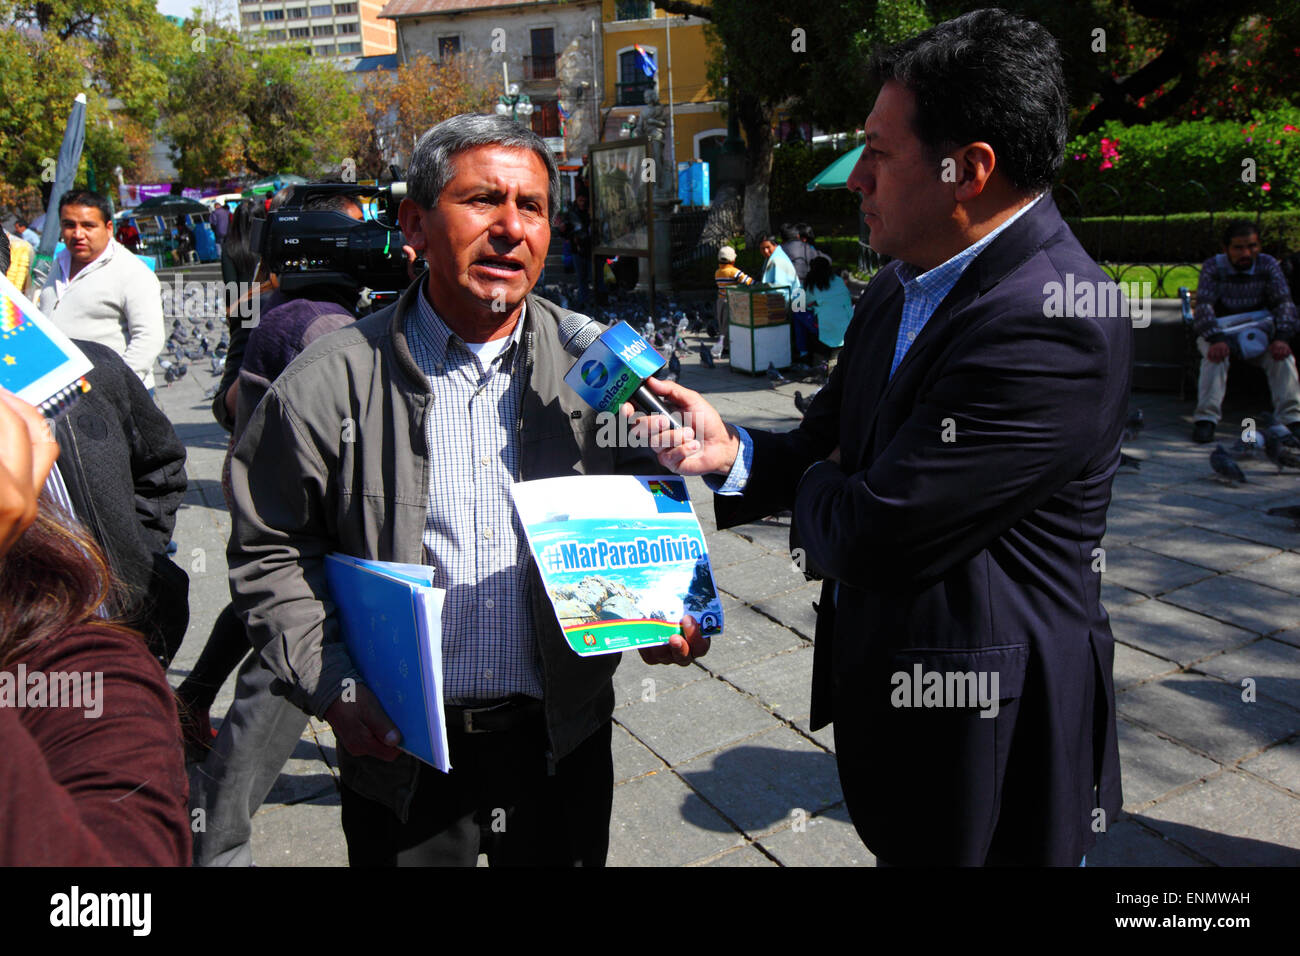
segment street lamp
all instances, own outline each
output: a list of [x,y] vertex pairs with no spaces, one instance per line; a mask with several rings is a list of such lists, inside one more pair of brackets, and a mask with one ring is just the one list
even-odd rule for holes
[[512,121],[519,122],[521,117],[526,122],[534,111],[534,107],[527,94],[520,93],[518,84],[507,84],[506,93],[501,95],[495,109],[497,114],[503,116],[509,115]]

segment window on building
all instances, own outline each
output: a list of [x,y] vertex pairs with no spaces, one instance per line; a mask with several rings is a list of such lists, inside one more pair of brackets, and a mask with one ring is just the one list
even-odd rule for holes
[[361,42],[349,42],[338,44],[338,54],[344,54],[361,53]]
[[307,18],[307,7],[298,7],[296,8],[287,8],[287,19],[291,20]]
[[334,29],[333,25],[326,24],[328,25],[316,25],[311,28],[313,36],[334,36]]
[[271,41],[283,41],[286,37],[286,31],[283,29],[274,29],[265,31],[264,35],[266,40]]
[[357,11],[357,4],[354,2],[349,2],[345,3],[337,3],[332,6],[335,14],[340,15],[355,14]]
[[[619,53],[619,78],[617,86],[618,93],[617,104],[624,106],[640,106],[645,104],[644,93],[655,88],[655,77],[646,76],[642,64],[641,57],[636,49]],[[657,57],[653,50],[647,50],[647,55],[653,60]]]
[[291,38],[305,38],[311,36],[311,31],[309,27],[294,27],[288,29],[288,36]]
[[264,21],[280,21],[284,19],[284,9],[278,9],[276,10],[264,10],[262,15]]
[[260,11],[246,11],[241,15],[242,22],[247,25],[262,22],[262,17]]
[[437,40],[439,59],[459,54],[461,50],[461,44],[459,35],[453,35],[449,36],[439,36]]
[[554,50],[554,30],[549,27],[530,30],[531,55],[525,57],[525,80],[555,79],[556,74],[556,58]]
[[329,55],[333,55],[335,51],[335,48],[333,44],[327,45],[319,45],[314,47],[314,53],[320,56]]
[[322,5],[312,5],[310,9],[311,14],[313,17],[324,16],[331,16],[333,9],[331,4],[324,4]]
[[649,0],[617,0],[615,7],[615,20],[621,21],[653,18],[653,2]]
[[359,31],[359,25],[355,22],[337,24],[337,33],[342,34],[357,34]]
[[557,100],[534,101],[534,111],[531,117],[531,128],[539,135],[545,137],[557,137],[561,135]]

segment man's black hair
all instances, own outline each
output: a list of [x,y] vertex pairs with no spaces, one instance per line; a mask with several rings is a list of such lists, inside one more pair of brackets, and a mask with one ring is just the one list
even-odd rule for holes
[[782,243],[782,239],[774,234],[769,234],[761,237],[758,244],[760,245],[764,242],[770,242],[779,247]]
[[308,196],[303,202],[303,210],[308,211],[332,211],[348,215],[348,206],[354,206],[364,211],[363,200],[360,195],[348,193],[333,193],[329,194],[320,194]]
[[1223,244],[1225,248],[1230,245],[1231,241],[1236,238],[1253,235],[1258,236],[1259,230],[1255,223],[1248,220],[1238,219],[1230,222],[1226,225],[1223,235]]
[[940,156],[956,147],[979,141],[988,142],[997,157],[997,166],[1017,189],[1026,193],[1038,192],[1053,184],[1062,162],[1067,135],[1067,100],[1060,50],[1054,37],[1040,25],[995,8],[976,10],[938,25],[906,41],[877,51],[870,67],[878,84],[895,81],[915,95],[914,131],[937,166]]
[[59,204],[59,214],[61,219],[63,209],[68,206],[82,206],[94,208],[100,211],[105,224],[112,223],[112,208],[107,199],[100,194],[86,190],[70,190],[61,197]]
[[10,244],[8,236],[4,230],[0,228],[0,275],[4,275],[8,273],[11,257]]
[[798,227],[794,224],[786,223],[781,228],[781,234],[783,242],[791,242],[799,240],[800,237]]

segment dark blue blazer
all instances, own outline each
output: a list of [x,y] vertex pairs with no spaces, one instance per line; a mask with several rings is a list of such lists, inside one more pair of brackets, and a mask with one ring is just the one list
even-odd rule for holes
[[[926,324],[892,378],[888,375],[904,300],[894,263],[872,279],[856,310],[838,366],[797,430],[782,435],[754,430],[754,468],[743,496],[714,496],[719,527],[729,527],[792,507],[794,545],[827,580],[818,609],[812,707],[813,729],[833,721],[841,779],[851,816],[865,843],[877,856],[895,864],[1077,864],[1101,831],[1114,824],[1121,802],[1112,677],[1113,640],[1102,601],[1099,546],[1119,457],[1132,365],[1132,323],[1106,302],[1077,302],[1079,314],[1049,318],[1050,282],[1072,290],[1108,279],[1082,249],[1047,195],[981,252]],[[920,673],[998,675],[999,707],[933,707],[905,688],[920,665]],[[821,461],[838,445],[843,465]]]

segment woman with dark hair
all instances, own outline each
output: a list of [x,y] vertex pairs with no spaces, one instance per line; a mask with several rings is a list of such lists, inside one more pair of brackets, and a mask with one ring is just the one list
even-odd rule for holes
[[256,212],[261,213],[259,203],[246,199],[240,203],[233,214],[225,239],[222,244],[221,262],[223,282],[247,283],[252,281],[257,265],[257,254],[250,247],[252,225]]
[[845,332],[853,314],[853,305],[851,295],[843,279],[833,272],[829,258],[817,257],[810,262],[805,289],[805,303],[809,311],[815,314],[818,340],[830,349],[838,349],[843,346]]
[[0,865],[187,865],[190,845],[187,791],[176,714],[164,673],[138,633],[102,615],[118,587],[96,542],[56,502],[45,486],[58,450],[40,413],[8,393],[0,393]]

